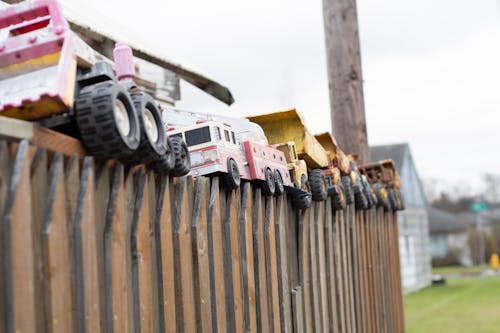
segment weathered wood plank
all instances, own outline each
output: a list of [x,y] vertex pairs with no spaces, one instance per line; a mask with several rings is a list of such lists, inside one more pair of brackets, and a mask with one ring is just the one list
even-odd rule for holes
[[124,207],[124,182],[123,175],[124,169],[121,164],[116,164],[113,169],[111,180],[111,187],[104,234],[105,282],[105,291],[106,295],[105,299],[106,329],[107,332],[129,332],[130,330],[128,317],[133,315],[129,311],[132,286],[128,285],[130,273],[127,266],[129,248],[129,242]]
[[160,265],[158,279],[159,285],[160,309],[163,313],[163,318],[160,322],[160,325],[164,325],[164,331],[169,332],[174,332],[177,328],[177,320],[175,298],[175,279],[174,260],[173,237],[173,226],[171,212],[171,204],[170,179],[164,175],[159,179],[161,179],[158,197],[158,212],[156,225],[158,230],[157,234],[159,238],[159,243],[157,256],[160,257],[158,261]]
[[326,272],[325,268],[326,264],[325,260],[326,256],[325,251],[325,240],[324,236],[325,220],[325,206],[331,205],[329,199],[327,201],[318,203],[314,226],[317,258],[317,270],[318,274],[317,279],[319,308],[321,324],[321,331],[325,332],[329,331],[329,321],[327,299]]
[[323,331],[322,322],[322,317],[320,301],[320,284],[319,280],[318,253],[316,230],[316,225],[318,217],[319,206],[319,202],[313,202],[313,206],[311,207],[312,215],[309,225],[309,240],[310,244],[309,249],[309,254],[310,276],[312,304],[311,314],[313,319],[313,331]]
[[254,189],[253,226],[252,234],[253,232],[254,252],[255,274],[257,309],[257,330],[260,332],[268,332],[272,329],[270,312],[269,295],[267,287],[266,265],[264,237],[264,227],[265,199],[261,194],[260,188]]
[[204,177],[198,177],[195,182],[191,226],[191,232],[193,252],[194,293],[196,309],[196,328],[198,332],[212,332],[212,324],[210,288],[210,275],[208,245],[208,232],[207,217],[210,194],[210,188],[209,179]]
[[[10,167],[11,163],[6,141],[0,139],[0,216],[3,217],[5,200],[9,188],[10,180],[9,181],[10,173]],[[5,306],[5,300],[6,296],[5,291],[5,287],[1,287],[0,290],[0,329],[5,331],[6,329],[7,312]],[[0,286],[5,286],[6,281],[5,282],[6,273],[5,275],[6,253],[6,249],[4,245],[0,246]],[[3,245],[5,238],[3,222],[0,225],[0,238]],[[37,318],[36,326],[41,326],[38,317]],[[34,298],[38,298],[37,294]],[[40,317],[44,318],[41,314]]]
[[362,221],[362,214],[356,212],[355,216],[355,220],[358,243],[357,245],[358,249],[357,248],[358,257],[357,264],[358,268],[360,297],[362,298],[360,306],[360,313],[361,319],[358,326],[358,330],[361,332],[368,332],[368,328],[369,322],[368,323],[367,296],[365,269],[365,257],[364,253],[365,249],[364,232]]
[[265,204],[264,235],[264,240],[266,263],[267,286],[270,298],[270,312],[271,324],[274,332],[281,332],[281,326],[280,310],[279,299],[278,270],[277,262],[275,226],[275,197],[266,197]]
[[106,325],[105,306],[106,302],[105,297],[105,293],[101,292],[105,287],[105,274],[104,243],[104,236],[109,197],[110,197],[110,168],[114,163],[112,160],[107,162],[97,162],[95,165],[95,178],[93,195],[94,201],[94,220],[96,236],[96,249],[98,269],[97,268],[99,286],[100,308],[101,330],[104,331]]
[[193,269],[193,257],[191,241],[191,227],[190,220],[191,216],[188,193],[187,187],[192,185],[191,178],[187,182],[185,177],[177,178],[174,183],[175,189],[175,194],[173,210],[174,212],[174,233],[174,268],[177,273],[175,276],[176,296],[176,305],[178,324],[177,331],[182,332],[194,332],[196,324],[196,308],[194,304]]
[[83,159],[87,155],[88,155],[85,149],[79,140],[72,137],[68,136],[38,125],[33,125],[33,135],[30,140],[33,145],[46,148],[48,150],[62,153],[66,155],[75,155]]
[[28,140],[32,139],[34,130],[33,128],[34,126],[31,122],[16,119],[7,117],[0,117],[0,139],[11,139],[24,140],[22,139]]
[[[42,227],[44,223],[44,216],[46,208],[46,204],[45,200],[32,200],[33,245],[34,244],[33,250],[35,273],[35,300],[36,322],[36,327],[40,328],[40,332],[44,332],[46,328],[45,320],[44,299],[44,280],[42,253]],[[48,193],[48,164],[46,151],[42,148],[38,148],[33,158],[31,165],[31,197],[36,198],[42,193]]]
[[337,298],[336,302],[337,306],[339,322],[338,321],[339,332],[347,332],[345,312],[346,311],[345,304],[345,292],[344,277],[343,273],[344,269],[344,263],[342,255],[342,238],[341,217],[342,211],[336,211],[334,215],[333,228],[332,228],[334,240],[333,241],[334,248],[336,283],[335,283],[337,290]]
[[[68,240],[68,234],[66,221],[65,200],[63,168],[63,161],[61,153],[56,153],[53,158],[50,170],[46,209],[44,215],[44,222],[42,228],[42,247],[43,259],[44,283],[45,323],[48,332],[68,332],[73,330],[73,321],[72,312],[67,310],[71,308],[72,301],[70,287],[71,287],[70,278],[70,266]],[[58,292],[63,289],[67,292]]]
[[[2,242],[2,267],[3,299],[4,327],[1,328],[6,332],[31,332],[35,330],[36,319],[35,308],[35,282],[33,262],[33,236],[31,216],[30,173],[30,159],[28,153],[28,141],[22,141],[11,148],[16,151],[11,169],[9,165],[3,165],[8,169],[12,170],[5,195],[0,231]],[[3,150],[3,154],[8,154],[7,150]]]
[[252,195],[250,182],[242,185],[241,204],[241,209],[239,217],[239,238],[241,261],[243,298],[244,312],[245,330],[248,332],[255,332],[257,329],[256,297],[254,267],[254,256],[252,230]]
[[311,209],[300,212],[299,219],[299,230],[298,234],[299,248],[299,265],[300,283],[302,294],[303,307],[302,307],[304,319],[304,330],[307,332],[313,332],[313,320],[311,287],[310,274],[310,259],[309,254],[310,242],[309,231]]
[[325,207],[324,234],[325,251],[326,257],[325,256],[326,266],[325,268],[326,272],[326,281],[327,293],[326,291],[327,300],[329,327],[329,331],[335,333],[340,332],[340,325],[337,306],[339,306],[337,303],[338,296],[337,288],[335,256],[335,251],[334,224],[334,217],[335,211],[330,199]]
[[348,217],[351,239],[351,263],[352,283],[351,281],[352,289],[353,312],[354,326],[356,332],[361,331],[360,325],[362,325],[361,316],[361,304],[362,300],[360,296],[359,274],[358,267],[359,260],[358,243],[359,245],[358,238],[359,236],[357,232],[356,221],[356,213],[354,207],[348,207]]
[[[74,248],[74,219],[77,209],[76,205],[78,197],[80,174],[80,162],[77,156],[70,156],[65,164],[64,178],[65,190],[65,196],[66,200],[65,204],[66,208],[66,218],[68,237],[68,246],[70,255],[69,260],[70,276],[71,274],[70,283],[71,283],[70,290],[72,302],[71,309],[73,319],[73,327],[72,331],[76,331],[77,324],[75,319],[77,315],[76,310],[77,306],[76,299],[76,288],[75,265],[75,259],[73,250]],[[38,177],[45,180],[46,179],[42,173]],[[33,170],[33,164],[32,167],[32,180],[34,175]],[[33,216],[35,217],[38,215],[34,213]]]
[[289,332],[293,332],[292,319],[292,315],[290,287],[288,275],[287,244],[286,223],[293,223],[288,218],[286,208],[286,196],[282,195],[276,199],[275,222],[276,247],[278,274],[279,302],[280,309],[281,331],[286,333]]
[[[239,246],[238,241],[238,218],[241,209],[240,196],[240,191],[233,191],[221,194],[226,196],[225,204],[221,204],[221,209],[224,213],[223,223],[224,233],[224,242],[223,246],[224,252],[224,263],[226,282],[226,298],[229,311],[227,311],[229,328],[230,332],[242,332],[245,330],[243,318],[244,318],[243,307],[242,273],[241,271]],[[221,192],[226,192],[222,187]]]
[[90,157],[85,157],[83,164],[75,215],[74,233],[76,290],[77,300],[77,331],[81,333],[86,332],[101,332],[100,294],[99,274],[98,275],[97,233],[94,212],[94,174],[93,159]]
[[132,257],[132,266],[134,298],[134,315],[136,320],[136,331],[145,332],[153,332],[158,330],[158,323],[155,314],[153,290],[154,278],[153,269],[153,248],[154,234],[152,231],[153,227],[150,223],[149,196],[148,181],[147,182],[148,175],[141,170],[136,173],[137,181],[137,191],[135,207],[133,212],[132,233],[131,237]]
[[346,297],[347,311],[347,320],[349,324],[349,332],[356,332],[354,313],[353,291],[352,278],[353,280],[352,271],[352,252],[351,235],[350,220],[349,222],[350,209],[345,209],[343,216],[343,222],[345,242],[346,268],[346,289],[347,293]]
[[293,318],[293,322],[294,332],[296,333],[300,333],[305,332],[305,328],[304,326],[305,324],[303,318],[304,318],[303,309],[303,304],[301,287],[299,286],[293,289],[292,290],[292,298]]
[[221,211],[220,213],[221,201],[219,187],[219,178],[213,177],[211,185],[208,222],[209,236],[209,243],[211,290],[212,317],[213,327],[214,331],[226,332],[227,323],[226,322],[226,313],[227,309],[225,291],[224,260],[223,252],[221,244],[223,244],[223,228],[221,222]]
[[148,198],[149,206],[148,204],[149,214],[148,227],[151,256],[151,261],[150,268],[148,272],[150,274],[149,279],[151,285],[152,299],[153,326],[154,326],[156,332],[160,332],[164,331],[163,311],[160,311],[160,288],[158,278],[160,266],[157,254],[158,253],[159,241],[156,216],[158,211],[158,204],[157,177],[153,171],[148,170],[147,175],[146,182],[148,194]]

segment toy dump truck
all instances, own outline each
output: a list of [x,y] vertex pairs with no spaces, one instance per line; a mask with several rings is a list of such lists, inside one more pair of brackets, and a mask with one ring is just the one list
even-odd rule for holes
[[135,71],[131,48],[119,42],[113,51],[114,63],[94,50],[70,29],[56,0],[36,0],[18,4],[0,11],[0,34],[3,38],[0,44],[0,115],[19,119],[30,120],[81,139],[88,152],[98,159],[118,159],[126,163],[144,163],[161,172],[169,171],[175,177],[189,172],[189,156],[186,145],[178,139],[168,140],[163,127],[161,111],[152,96],[141,90],[151,89],[151,83],[143,79],[134,80]]
[[366,164],[360,167],[360,170],[373,185],[373,189],[377,197],[379,205],[384,207],[387,211],[388,209],[399,210],[405,210],[404,201],[401,192],[401,181],[395,167],[394,162],[390,159],[383,160]]
[[[321,135],[322,144],[315,136],[311,134],[305,126],[303,119],[295,109],[281,111],[246,117],[251,121],[260,125],[269,141],[279,149],[285,152],[293,180],[301,187],[305,184],[310,187],[313,200],[318,201],[326,200],[328,195],[335,195],[335,201],[341,209],[344,204],[344,190],[340,180],[344,176],[348,176],[350,172],[344,154],[340,152],[333,137],[328,137]],[[335,145],[336,149],[328,150]]]

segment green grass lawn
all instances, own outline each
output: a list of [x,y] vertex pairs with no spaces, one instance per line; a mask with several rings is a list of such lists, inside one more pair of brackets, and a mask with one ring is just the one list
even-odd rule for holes
[[458,333],[462,332],[487,333],[500,332],[500,277],[484,277],[480,278],[448,279],[446,285],[429,287],[406,296],[404,300],[405,308],[406,327],[408,333],[445,333],[449,332]]
[[481,272],[485,269],[489,268],[490,267],[476,265],[476,266],[465,267],[463,266],[453,266],[437,267],[433,267],[432,270],[433,274],[445,275],[454,274],[477,274]]

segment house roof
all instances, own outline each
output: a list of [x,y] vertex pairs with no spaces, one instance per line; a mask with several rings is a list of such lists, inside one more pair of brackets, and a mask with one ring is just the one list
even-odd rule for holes
[[431,234],[442,233],[462,232],[467,230],[470,222],[469,216],[463,216],[450,213],[432,207],[428,207],[428,211],[429,229]]
[[405,155],[409,149],[408,143],[401,143],[403,144],[380,145],[374,146],[370,146],[370,151],[371,161],[377,161],[387,159],[392,159],[394,162],[397,170],[400,175]]

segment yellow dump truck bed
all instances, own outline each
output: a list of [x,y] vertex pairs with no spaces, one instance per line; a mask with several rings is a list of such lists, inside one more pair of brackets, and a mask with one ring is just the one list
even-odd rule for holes
[[278,144],[290,141],[294,141],[296,146],[298,157],[305,160],[309,168],[324,168],[329,166],[329,154],[310,132],[306,128],[303,120],[299,113],[294,109],[287,110],[251,116],[246,116],[249,120],[256,123],[262,127],[270,144]]
[[323,147],[330,155],[330,160],[335,161],[336,166],[345,174],[349,174],[350,172],[349,162],[347,157],[343,151],[341,150],[332,134],[328,132],[323,132],[325,133],[316,134],[315,137],[318,141]]

